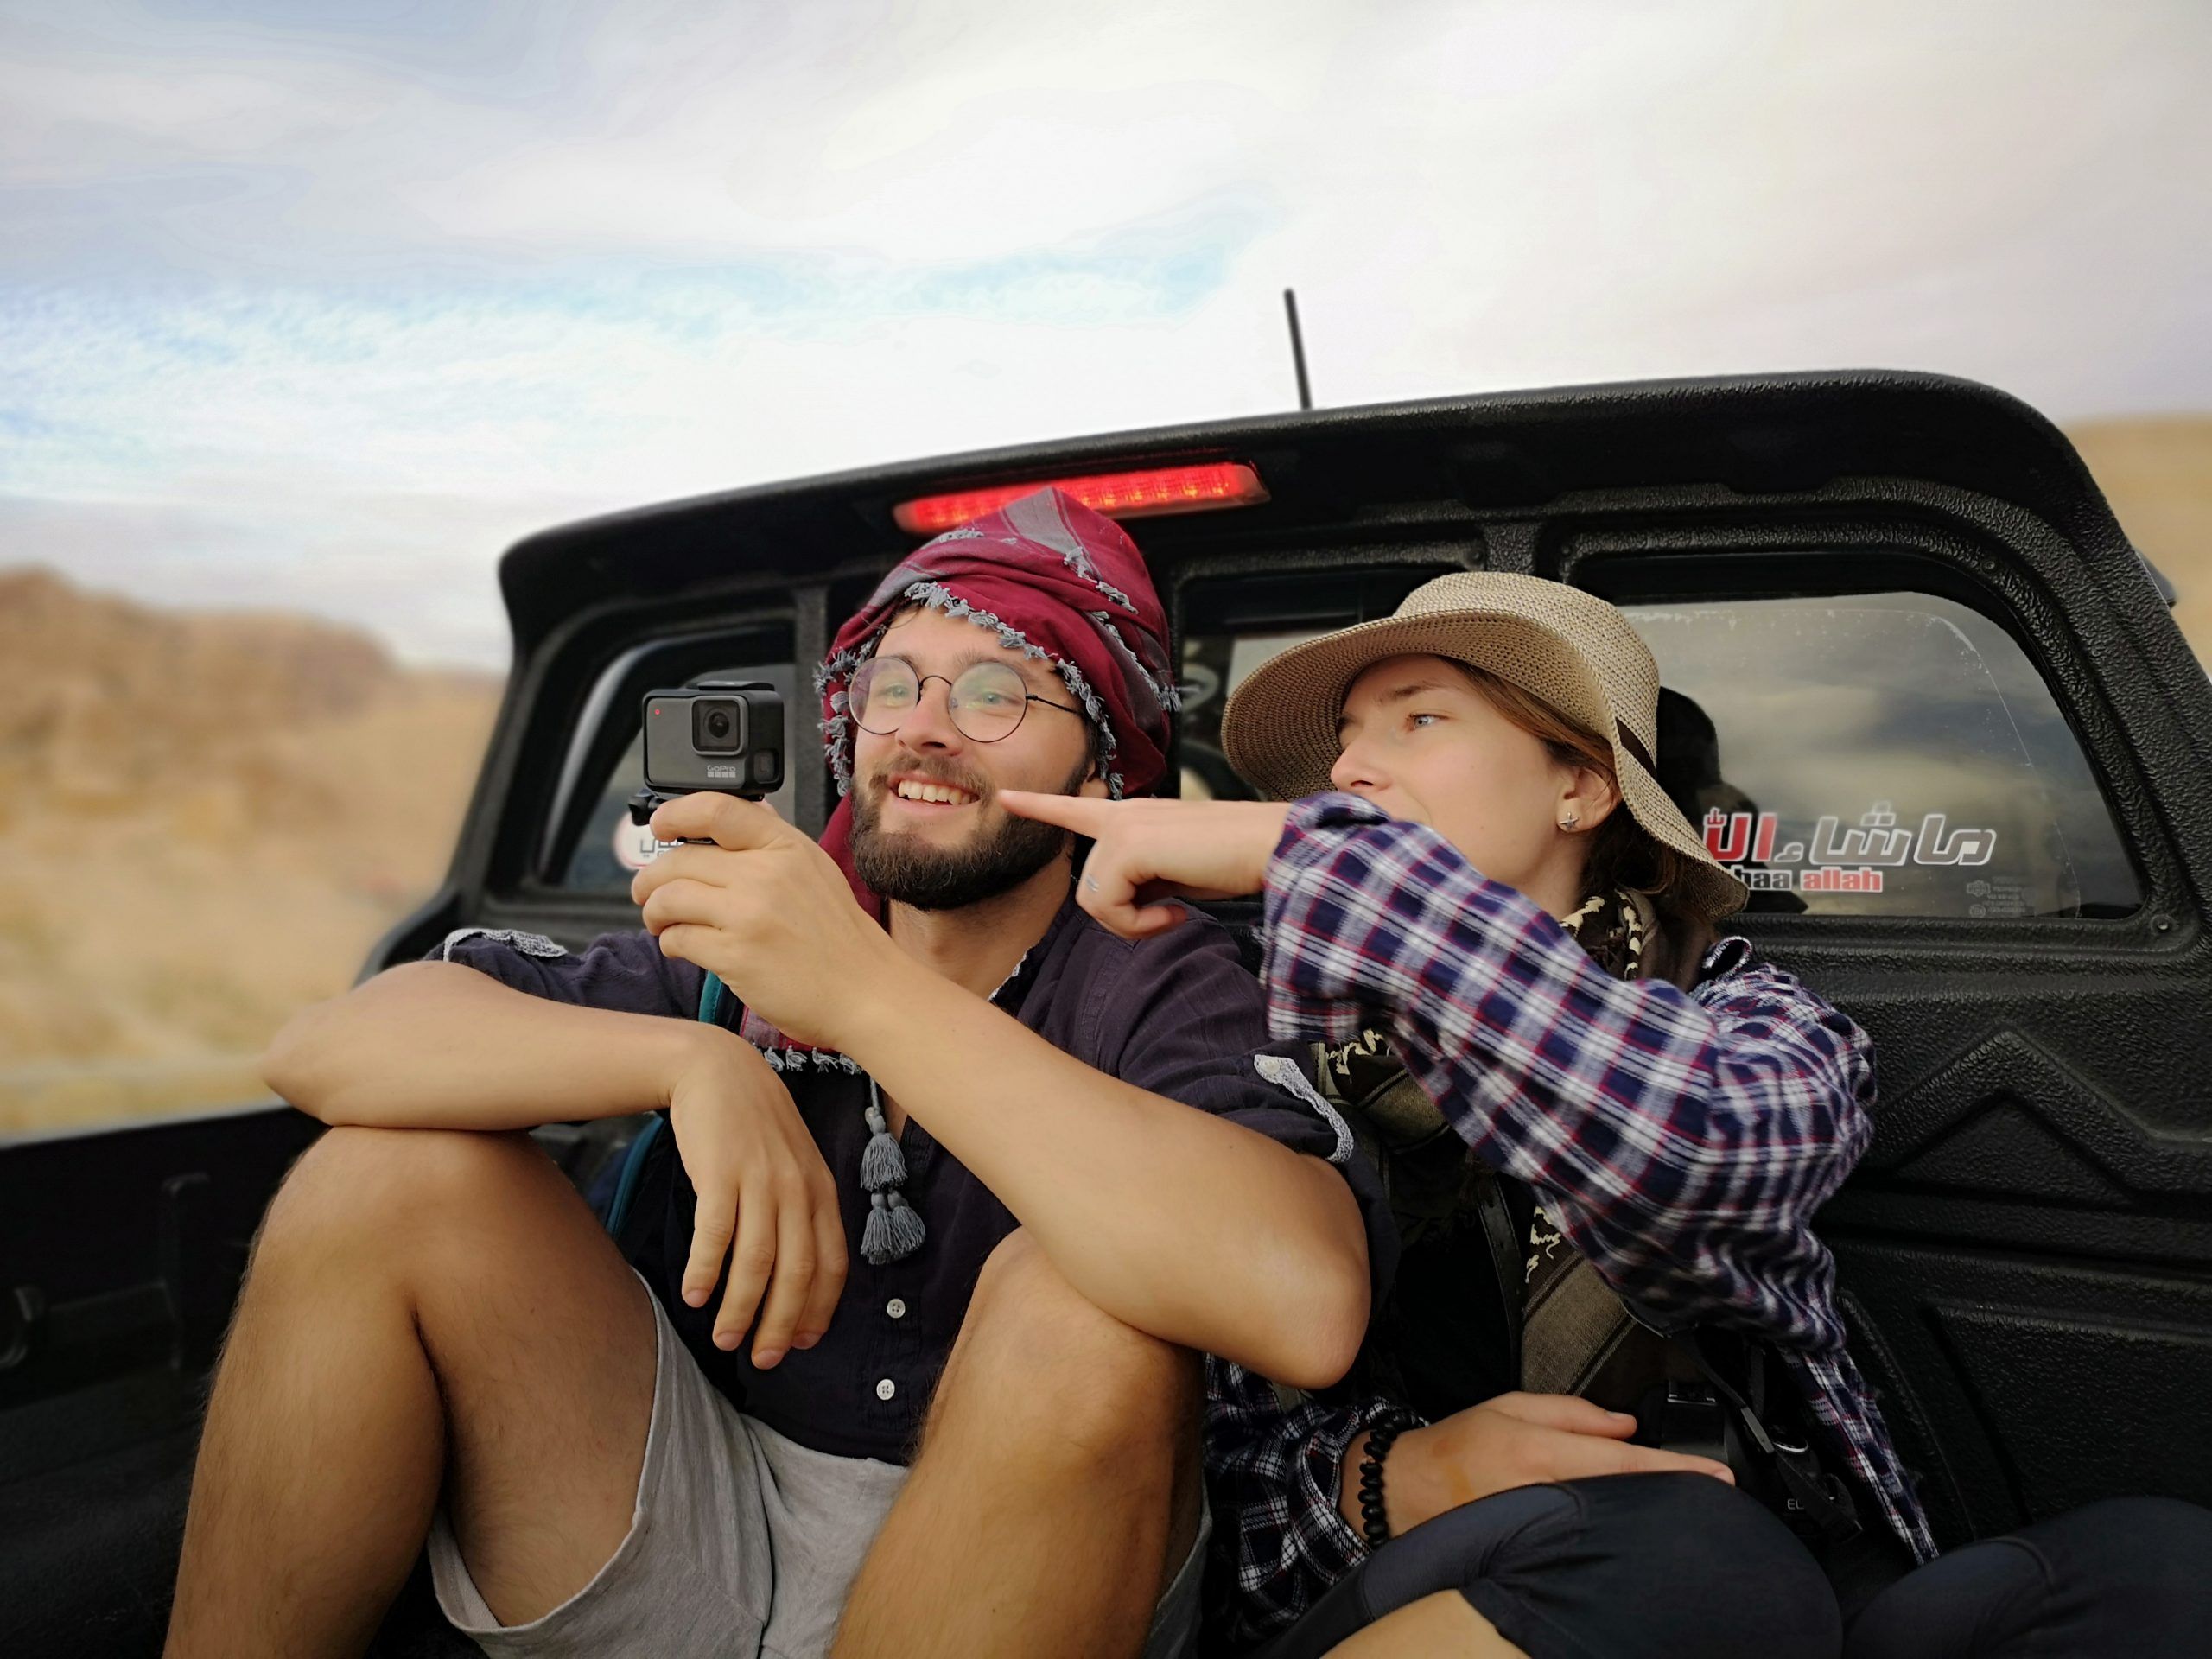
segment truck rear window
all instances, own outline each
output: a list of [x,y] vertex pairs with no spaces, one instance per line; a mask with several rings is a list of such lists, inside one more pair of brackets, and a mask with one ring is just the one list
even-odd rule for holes
[[1624,607],[1660,663],[1662,683],[1675,696],[1662,714],[1661,753],[1669,789],[1722,860],[1738,867],[1770,908],[1802,908],[1810,912],[1969,918],[2126,915],[2139,906],[2141,892],[2107,807],[2053,695],[2018,645],[1999,624],[1955,601],[1919,593]]
[[[2015,641],[1999,623],[1945,597],[1901,592],[1839,598],[1792,598],[1623,607],[1659,662],[1663,686],[1658,756],[1662,782],[1718,856],[1744,874],[1756,911],[1972,919],[2128,915],[2140,905],[2140,888],[2106,803],[2052,693]],[[1185,733],[1185,793],[1249,796],[1217,748],[1220,703],[1259,661],[1324,629],[1254,626],[1185,635],[1185,673],[1207,696]]]

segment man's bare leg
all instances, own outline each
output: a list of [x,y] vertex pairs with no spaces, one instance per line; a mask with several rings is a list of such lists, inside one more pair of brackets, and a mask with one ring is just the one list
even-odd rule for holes
[[929,1656],[1135,1656],[1141,1653],[1156,1602],[1195,1541],[1199,1509],[1198,1357],[1123,1325],[1077,1294],[1024,1233],[1015,1233],[989,1258],[933,1402],[918,1458],[854,1586],[835,1650],[838,1659],[929,1659]]
[[442,1485],[471,1576],[502,1623],[521,1623],[549,1611],[587,1583],[620,1545],[629,1526],[650,1418],[655,1365],[654,1323],[648,1294],[558,1170],[523,1135],[343,1128],[328,1132],[295,1166],[265,1219],[219,1370],[196,1466],[167,1653],[181,1656],[359,1653],[421,1549]]

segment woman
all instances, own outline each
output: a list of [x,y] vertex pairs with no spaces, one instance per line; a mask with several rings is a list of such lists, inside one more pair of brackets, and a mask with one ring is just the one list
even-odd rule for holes
[[1251,676],[1225,712],[1223,743],[1239,772],[1294,804],[1073,802],[1007,796],[1007,804],[1094,837],[1078,898],[1100,922],[1133,938],[1175,925],[1173,898],[1265,893],[1266,978],[1275,1033],[1345,1044],[1372,1024],[1484,1171],[1531,1194],[1562,1241],[1649,1328],[1745,1338],[1789,1379],[1763,1405],[1780,1440],[1802,1431],[1796,1516],[1827,1520],[1827,1578],[1804,1542],[1712,1460],[1628,1443],[1635,1420],[1567,1395],[1509,1393],[1424,1425],[1391,1398],[1296,1402],[1231,1367],[1217,1367],[1208,1426],[1210,1471],[1232,1551],[1238,1634],[1280,1632],[1270,1655],[1344,1654],[1816,1654],[1885,1655],[2009,1653],[2060,1628],[2152,1651],[2212,1601],[2179,1563],[2212,1544],[2212,1517],[2183,1504],[2103,1504],[1923,1567],[1935,1548],[1878,1412],[1846,1351],[1830,1258],[1809,1223],[1865,1149],[1873,1090],[1871,1044],[1848,1018],[1712,926],[1745,898],[1653,777],[1657,671],[1620,613],[1583,592],[1529,576],[1466,573],[1419,588],[1393,616],[1287,651]]

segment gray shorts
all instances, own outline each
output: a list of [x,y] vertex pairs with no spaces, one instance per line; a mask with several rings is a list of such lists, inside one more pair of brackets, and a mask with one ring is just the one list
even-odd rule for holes
[[[488,1655],[544,1659],[635,1654],[669,1659],[701,1656],[806,1659],[828,1652],[851,1583],[906,1476],[905,1467],[872,1459],[839,1458],[804,1447],[740,1412],[703,1377],[654,1297],[658,1366],[651,1422],[631,1529],[612,1559],[570,1599],[526,1625],[500,1626],[474,1584],[442,1508],[434,1520],[428,1547],[437,1597],[446,1617]],[[1196,1646],[1202,1563],[1211,1524],[1203,1514],[1197,1542],[1156,1607],[1146,1659],[1181,1659]]]

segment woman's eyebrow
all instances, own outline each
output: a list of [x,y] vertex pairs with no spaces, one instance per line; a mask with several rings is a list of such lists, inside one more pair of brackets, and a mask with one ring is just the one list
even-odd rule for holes
[[[1375,700],[1377,709],[1386,708],[1429,692],[1454,690],[1450,683],[1441,678],[1425,678],[1397,685],[1378,695]],[[1354,727],[1358,723],[1357,718],[1347,713],[1340,715],[1336,728],[1340,740],[1349,728]]]

